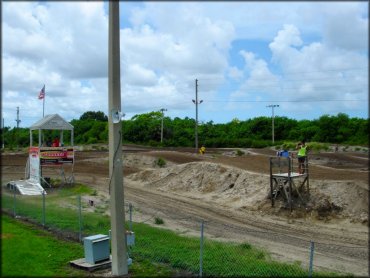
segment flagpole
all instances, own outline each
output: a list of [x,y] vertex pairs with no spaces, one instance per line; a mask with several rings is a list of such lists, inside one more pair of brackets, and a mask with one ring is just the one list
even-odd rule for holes
[[44,107],[45,101],[45,97],[44,95],[43,102],[43,119],[44,117]]
[[43,104],[43,119],[44,117],[44,107],[46,95],[45,92],[45,83],[44,86],[44,91]]
[[42,99],[43,101],[43,117],[44,119],[44,115],[45,99],[45,83],[44,85],[40,92],[39,93],[38,99]]

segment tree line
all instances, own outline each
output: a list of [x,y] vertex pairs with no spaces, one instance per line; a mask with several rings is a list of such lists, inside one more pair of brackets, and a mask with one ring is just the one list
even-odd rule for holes
[[[369,119],[357,118],[350,118],[346,113],[340,113],[334,116],[325,115],[313,120],[298,120],[275,116],[274,121],[274,133],[275,145],[280,145],[287,141],[295,141],[306,140],[306,142],[314,142],[368,146]],[[195,147],[195,119],[186,117],[182,119],[178,118],[162,117],[162,113],[157,111],[136,115],[130,119],[122,121],[122,142],[155,146],[188,147]],[[198,138],[199,146],[204,145],[208,147],[264,147],[272,145],[272,124],[271,117],[262,116],[245,120],[234,119],[227,123],[202,122],[198,124]],[[101,143],[108,143],[108,118],[102,111],[87,111],[79,119],[75,119],[70,122],[74,127],[74,145]],[[2,131],[1,142],[3,137],[5,146],[10,148],[29,146],[29,128],[16,128],[4,127]],[[49,131],[48,136],[58,136],[59,131]],[[161,144],[161,133],[162,119],[163,121],[163,141]],[[67,142],[70,140],[67,135],[63,141]],[[35,133],[33,140],[38,142]]]

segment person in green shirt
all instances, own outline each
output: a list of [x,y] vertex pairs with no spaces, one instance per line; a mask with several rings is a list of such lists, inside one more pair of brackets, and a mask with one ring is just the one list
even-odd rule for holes
[[305,170],[305,166],[304,165],[306,160],[307,154],[307,147],[304,140],[299,143],[298,143],[297,147],[298,151],[297,158],[298,156],[298,170],[299,174],[304,174]]

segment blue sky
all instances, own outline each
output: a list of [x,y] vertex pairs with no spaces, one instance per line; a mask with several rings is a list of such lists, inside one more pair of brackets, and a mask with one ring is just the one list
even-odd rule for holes
[[[199,106],[199,121],[204,122],[226,123],[235,118],[243,120],[260,116],[271,116],[271,104],[280,105],[275,110],[275,115],[298,119],[315,119],[324,114],[335,115],[339,113],[345,113],[352,117],[368,118],[368,2],[183,2],[120,2],[121,78],[122,109],[127,120],[136,114],[167,108],[166,116],[195,118],[195,105],[191,102],[195,97],[195,79],[198,79],[199,99],[204,101]],[[16,126],[16,108],[20,108],[21,127],[28,127],[42,117],[42,101],[37,98],[42,86],[46,84],[45,114],[58,113],[67,120],[78,119],[85,111],[102,111],[107,114],[108,100],[107,68],[108,62],[108,4],[100,2],[3,2],[2,7],[2,114],[6,126]]]

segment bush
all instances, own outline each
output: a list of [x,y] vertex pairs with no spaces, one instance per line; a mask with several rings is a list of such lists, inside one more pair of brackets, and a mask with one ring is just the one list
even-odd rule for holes
[[93,137],[90,137],[87,142],[87,144],[94,144],[98,143],[97,139]]
[[254,148],[262,148],[270,146],[270,141],[264,140],[253,140],[252,143],[251,147]]
[[158,217],[155,217],[155,219],[154,223],[158,225],[164,224],[164,220]]
[[161,168],[165,167],[166,165],[166,161],[161,157],[160,157],[156,160],[155,164]]
[[281,145],[281,149],[286,150],[295,150],[296,148],[296,143],[292,142],[285,142]]
[[307,144],[308,146],[308,150],[318,152],[324,150],[324,151],[328,151],[329,149],[329,144],[325,143],[322,143],[312,142]]

